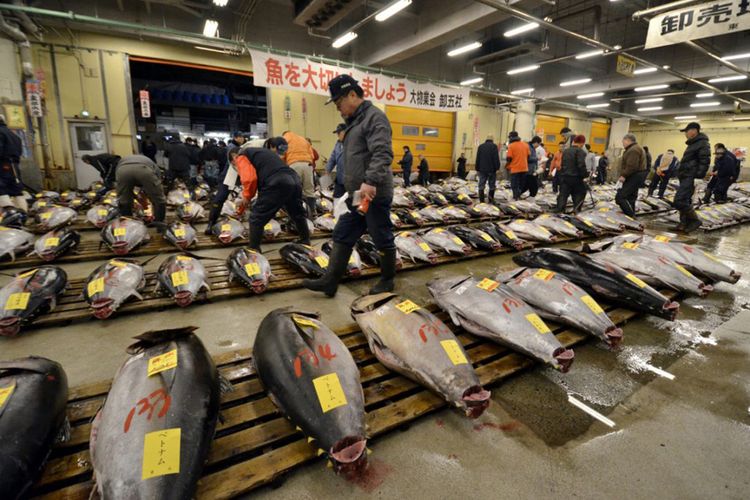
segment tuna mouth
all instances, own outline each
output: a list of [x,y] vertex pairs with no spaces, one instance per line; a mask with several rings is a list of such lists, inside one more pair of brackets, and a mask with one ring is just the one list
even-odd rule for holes
[[39,254],[39,257],[43,260],[48,262],[54,260],[56,256],[54,250],[45,250]]
[[367,467],[367,456],[366,439],[359,437],[345,437],[334,444],[329,453],[335,472],[350,477],[356,476],[364,471]]
[[188,241],[183,239],[180,239],[175,241],[175,245],[180,248],[182,249],[186,249],[189,247],[189,243]]
[[623,337],[623,333],[622,329],[615,327],[609,327],[605,334],[606,340],[611,349],[617,349],[620,345]]
[[433,254],[431,254],[427,256],[427,259],[431,265],[436,265],[437,263],[437,255]]
[[479,417],[489,405],[491,393],[480,386],[472,386],[463,393],[462,400],[466,406],[465,412],[467,417],[474,419]]
[[569,371],[570,367],[574,360],[575,355],[573,350],[568,349],[560,347],[553,354],[553,356],[558,363],[559,364],[559,368],[562,373],[566,373]]
[[469,245],[463,247],[462,252],[464,255],[468,255],[472,253],[472,249]]
[[674,320],[679,310],[679,303],[672,301],[664,304],[661,315],[663,318],[671,321]]
[[4,336],[13,337],[19,334],[20,328],[20,319],[14,315],[13,317],[9,317],[0,319],[0,335]]
[[187,291],[180,291],[175,294],[174,299],[178,306],[182,307],[186,307],[191,304],[193,300],[193,296],[191,292]]
[[701,283],[701,285],[699,285],[699,296],[704,297],[714,290],[714,288],[712,285]]
[[259,294],[264,293],[267,289],[267,283],[266,283],[261,280],[253,280],[251,286],[252,290],[255,294]]
[[358,268],[350,268],[348,271],[349,276],[357,278],[356,277],[362,276],[361,275],[361,270]]
[[227,233],[223,233],[219,235],[219,239],[223,244],[227,244],[231,243],[232,239],[232,235]]
[[94,317],[101,320],[109,318],[113,314],[114,310],[112,306],[114,301],[108,297],[104,299],[99,299],[94,301],[91,305],[93,312]]
[[500,244],[494,243],[491,246],[491,250],[494,252],[501,250],[502,246]]
[[113,252],[117,255],[124,255],[128,253],[128,243],[125,241],[117,241],[113,243],[112,248]]
[[513,244],[514,248],[517,250],[522,250],[524,247],[524,243],[521,241],[515,241]]
[[742,275],[741,273],[737,273],[736,271],[732,270],[730,273],[730,279],[732,284],[734,284],[738,282]]

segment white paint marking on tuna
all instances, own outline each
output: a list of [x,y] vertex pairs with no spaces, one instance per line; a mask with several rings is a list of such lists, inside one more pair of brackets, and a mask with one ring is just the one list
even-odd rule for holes
[[595,410],[579,400],[572,396],[573,395],[568,394],[568,402],[575,406],[599,421],[612,428],[616,426],[616,423]]

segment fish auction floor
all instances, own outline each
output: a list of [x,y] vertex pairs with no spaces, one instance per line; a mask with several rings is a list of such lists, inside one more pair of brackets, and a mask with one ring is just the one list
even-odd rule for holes
[[[441,410],[372,442],[371,468],[367,476],[355,484],[334,475],[321,459],[291,472],[277,488],[261,488],[246,498],[290,499],[353,498],[613,498],[746,498],[750,483],[750,372],[750,255],[750,226],[697,235],[694,241],[729,262],[746,276],[736,285],[719,284],[707,299],[684,299],[677,322],[671,323],[655,318],[643,318],[626,324],[623,350],[613,354],[594,341],[576,348],[576,362],[566,376],[540,366],[493,388],[493,403],[479,420],[469,420],[454,410]],[[2,341],[1,360],[34,354],[61,361],[67,372],[71,386],[111,378],[123,360],[132,336],[150,329],[193,325],[212,355],[251,346],[260,321],[272,308],[293,306],[321,312],[323,321],[334,329],[351,323],[348,304],[374,282],[370,280],[345,283],[332,301],[301,289],[180,309],[116,317],[103,322],[94,320],[63,327],[29,330],[18,338]],[[424,284],[434,277],[471,272],[477,275],[514,267],[510,255],[503,255],[405,273],[399,277],[398,292],[423,303],[430,299]],[[568,392],[608,416],[617,426],[611,429],[567,403]],[[63,266],[72,278],[83,278],[99,264],[92,262]],[[675,380],[660,378],[642,368],[645,361],[674,374]],[[223,249],[200,253],[224,258],[229,252]],[[148,264],[148,270],[156,270],[162,256]]]

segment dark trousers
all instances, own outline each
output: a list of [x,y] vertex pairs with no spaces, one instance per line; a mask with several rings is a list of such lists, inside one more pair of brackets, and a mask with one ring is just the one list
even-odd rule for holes
[[408,188],[411,184],[410,178],[411,174],[411,167],[403,167],[403,172],[404,186]]
[[265,185],[261,186],[258,192],[258,197],[249,216],[249,221],[251,228],[263,228],[276,214],[283,207],[295,225],[299,234],[307,234],[308,230],[306,215],[302,201],[302,185],[298,176],[292,173],[277,173],[270,178]]
[[567,204],[568,197],[572,196],[574,214],[578,212],[583,204],[587,190],[584,180],[582,178],[571,176],[561,176],[559,175],[555,177],[560,177],[559,184],[559,191],[557,203],[557,212],[562,213],[564,212]]
[[516,200],[520,199],[521,194],[523,193],[526,181],[527,174],[525,173],[512,173],[510,177],[511,183],[511,187],[513,194],[513,198]]
[[527,175],[525,180],[525,184],[523,192],[528,191],[530,197],[535,197],[537,194],[539,188],[538,179],[537,175]]
[[654,175],[649,186],[649,190],[648,193],[650,197],[653,193],[658,187],[658,197],[663,198],[671,176],[670,174],[665,174],[662,176],[655,174]]
[[335,198],[339,198],[343,196],[346,192],[344,185],[336,181],[334,184],[333,197]]
[[719,203],[723,203],[727,201],[727,196],[728,190],[732,182],[729,178],[723,178],[715,177],[717,180],[713,190],[714,200]]
[[552,185],[553,193],[558,193],[559,189],[561,176],[559,172],[559,170],[553,178],[552,176]]
[[418,183],[424,186],[428,186],[430,179],[429,170],[423,169],[425,170],[421,169],[419,171],[419,178]]
[[466,179],[467,174],[466,169],[465,167],[461,168],[459,167],[457,171],[457,176],[461,179]]
[[605,184],[606,180],[606,167],[597,167],[597,173],[596,180],[598,185],[601,185]]
[[116,177],[117,181],[118,206],[120,213],[124,216],[132,216],[133,210],[134,193],[133,189],[137,186],[141,187],[153,206],[153,213],[156,221],[160,222],[164,222],[166,213],[166,200],[161,182],[155,171],[147,165],[130,164],[117,169]]
[[0,195],[5,195],[13,197],[23,195],[23,186],[19,172],[19,167],[17,162],[13,160],[9,161],[5,160],[6,161],[0,161]]
[[390,213],[392,198],[376,197],[370,203],[367,213],[363,216],[357,212],[356,208],[352,208],[351,200],[346,200],[350,211],[340,216],[333,232],[333,241],[352,249],[356,242],[366,231],[370,234],[377,249],[381,251],[395,249]]
[[638,191],[648,173],[647,171],[635,173],[626,178],[622,186],[616,193],[615,201],[620,207],[625,214],[632,218],[636,217],[636,204],[638,195]]
[[494,192],[496,188],[496,180],[497,172],[478,172],[478,191],[481,199],[484,197],[484,191],[485,185],[487,185],[490,193],[490,201],[491,203],[494,196]]
[[674,208],[680,211],[681,215],[685,215],[692,210],[692,199],[695,189],[693,177],[685,177],[679,179],[679,187],[675,195],[673,204]]
[[178,179],[182,180],[189,189],[192,189],[195,185],[194,179],[191,176],[190,170],[178,170],[168,169],[166,173],[165,180],[166,185],[168,190],[174,189],[173,188],[174,181]]

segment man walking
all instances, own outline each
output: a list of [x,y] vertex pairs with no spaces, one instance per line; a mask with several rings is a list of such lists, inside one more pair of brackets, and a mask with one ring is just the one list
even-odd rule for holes
[[430,181],[429,166],[427,160],[421,153],[418,157],[420,161],[418,168],[419,176],[418,183],[425,187],[429,185]]
[[6,126],[5,116],[0,114],[0,206],[13,206],[25,212],[28,210],[27,203],[23,195],[23,186],[21,179],[19,165],[20,158],[23,153],[23,147],[21,139]]
[[[538,172],[539,174],[539,165],[542,160],[543,156],[539,156],[539,148],[542,141],[540,137],[534,136],[529,143],[530,152],[528,160],[528,170],[524,185],[524,189],[523,192],[527,191],[529,192],[529,196],[532,200],[536,197],[539,187]],[[543,155],[544,153],[543,147],[541,151]]]
[[674,150],[670,149],[665,153],[658,156],[655,165],[654,163],[655,168],[653,177],[649,186],[648,196],[653,196],[654,191],[658,188],[658,198],[663,199],[667,187],[670,179],[673,176],[677,169],[678,162]]
[[709,203],[712,192],[717,203],[727,203],[727,193],[730,186],[736,179],[738,162],[736,156],[721,143],[717,143],[715,147],[715,165],[711,175],[712,177],[706,190],[706,195],[704,199],[704,203]]
[[411,181],[410,179],[413,162],[413,156],[410,150],[409,146],[403,146],[403,158],[397,163],[401,166],[403,173],[404,186],[407,187],[411,186]]
[[609,166],[609,160],[606,153],[605,151],[599,159],[597,167],[596,179],[599,186],[605,184],[607,177],[607,170]]
[[636,216],[635,208],[639,189],[643,183],[648,173],[646,155],[644,150],[637,142],[635,135],[628,133],[623,138],[622,143],[625,150],[622,157],[621,175],[618,181],[620,187],[616,194],[615,201],[626,215],[632,218]]
[[484,190],[486,183],[489,187],[489,203],[493,203],[496,184],[496,178],[500,165],[498,149],[494,142],[492,136],[488,136],[485,142],[478,147],[476,156],[475,169],[478,175],[478,193],[480,201],[482,204],[485,200]]
[[518,132],[512,131],[509,135],[509,142],[506,167],[510,174],[512,191],[514,200],[519,200],[522,193],[523,193],[526,181],[526,177],[529,171],[529,166],[528,161],[531,153],[528,144],[522,141],[519,136]]
[[586,152],[583,148],[585,143],[585,136],[579,135],[573,138],[573,145],[563,151],[561,163],[561,169],[556,175],[560,177],[559,184],[558,202],[555,212],[560,213],[564,213],[567,203],[568,197],[572,195],[573,207],[573,212],[577,214],[584,202],[587,189],[585,180],[588,176],[588,171],[585,164]]
[[695,189],[694,182],[696,178],[704,178],[710,165],[711,153],[709,138],[701,130],[700,124],[696,122],[691,122],[680,132],[684,132],[687,139],[686,143],[687,147],[684,153],[677,170],[677,176],[680,183],[672,205],[680,212],[680,222],[675,229],[689,233],[699,228],[701,223],[692,205],[692,199]]

